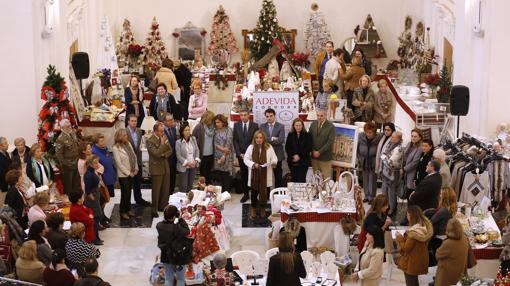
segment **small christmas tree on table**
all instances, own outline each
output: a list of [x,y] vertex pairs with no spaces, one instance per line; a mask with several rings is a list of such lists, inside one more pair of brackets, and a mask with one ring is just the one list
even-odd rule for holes
[[318,54],[321,50],[327,41],[331,41],[331,36],[326,24],[323,13],[318,11],[318,5],[314,2],[311,7],[312,11],[309,18],[305,33],[305,46],[308,51],[314,56]]
[[252,55],[256,60],[258,60],[268,53],[272,46],[273,39],[281,39],[281,36],[279,28],[278,21],[276,17],[276,9],[272,0],[263,0],[262,8],[257,25],[254,31],[254,39],[250,43],[250,47]]
[[125,19],[123,25],[123,30],[121,33],[119,43],[117,43],[116,48],[116,54],[118,62],[119,67],[129,66],[130,63],[129,46],[134,44],[134,36],[131,30],[131,28],[129,20]]
[[50,65],[47,69],[48,75],[41,90],[41,98],[47,102],[43,105],[39,114],[39,118],[38,139],[42,149],[50,154],[54,154],[54,143],[60,132],[60,122],[64,119],[68,119],[73,127],[76,127],[76,117],[74,108],[69,100],[69,91],[62,76],[56,71],[55,66]]
[[220,6],[213,18],[212,31],[210,35],[210,42],[207,51],[208,55],[212,57],[221,57],[226,50],[230,55],[239,51],[236,45],[236,41],[231,29],[228,16],[225,12],[223,6]]
[[163,60],[168,57],[166,49],[162,40],[161,35],[159,29],[159,25],[155,17],[154,17],[152,22],[151,29],[146,39],[145,45],[143,48],[142,53],[140,57],[144,65],[148,68],[155,71],[160,68]]
[[440,78],[438,84],[439,89],[437,93],[437,98],[439,103],[448,103],[449,101],[450,94],[451,88],[452,85],[450,72],[446,64],[443,64],[443,66],[440,73]]

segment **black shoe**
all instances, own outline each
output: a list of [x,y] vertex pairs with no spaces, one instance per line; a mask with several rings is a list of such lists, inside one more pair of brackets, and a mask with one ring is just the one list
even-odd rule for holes
[[104,217],[104,221],[107,223],[111,223],[112,222],[111,219],[105,216]]
[[240,203],[244,203],[249,200],[249,196],[246,194],[244,194],[240,201]]
[[106,227],[100,224],[99,223],[98,230],[98,231],[102,231],[106,229]]
[[151,203],[142,199],[141,201],[136,202],[136,203],[138,206],[147,207],[151,206]]
[[93,244],[98,246],[103,245],[104,245],[103,241],[102,241],[98,239],[97,239],[92,242]]
[[154,218],[158,218],[159,216],[157,212],[152,212],[152,217]]

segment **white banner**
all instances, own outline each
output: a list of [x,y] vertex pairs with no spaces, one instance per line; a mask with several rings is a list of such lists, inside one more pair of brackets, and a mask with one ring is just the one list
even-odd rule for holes
[[291,129],[292,121],[299,116],[299,92],[292,92],[274,91],[272,92],[254,92],[253,97],[253,110],[254,122],[258,123],[259,125],[266,122],[264,111],[270,108],[274,109],[276,113],[276,121],[284,125],[285,127],[285,137]]

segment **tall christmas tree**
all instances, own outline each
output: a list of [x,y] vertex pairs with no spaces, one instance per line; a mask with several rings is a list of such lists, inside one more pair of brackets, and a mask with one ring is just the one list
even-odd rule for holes
[[54,143],[60,132],[60,121],[64,119],[68,119],[73,127],[77,126],[76,119],[75,110],[70,101],[69,100],[69,91],[62,76],[56,70],[55,66],[50,65],[47,69],[48,75],[41,90],[41,98],[47,102],[42,107],[39,116],[38,141],[43,150],[51,154],[54,154]]
[[438,83],[438,87],[439,89],[437,93],[437,98],[439,103],[448,103],[449,101],[450,94],[451,88],[452,85],[450,72],[445,62],[440,72],[440,78]]
[[314,56],[318,54],[321,50],[327,41],[331,40],[331,36],[326,23],[324,17],[323,13],[318,11],[318,5],[314,2],[311,7],[312,11],[310,15],[309,20],[306,27],[305,34],[305,44],[306,50],[310,52],[310,54]]
[[262,9],[258,20],[257,25],[254,31],[254,39],[250,42],[250,46],[251,52],[253,57],[257,60],[261,59],[271,48],[273,39],[281,39],[281,36],[279,28],[278,21],[276,17],[276,9],[272,0],[263,0]]
[[235,38],[231,30],[228,14],[227,16],[224,9],[221,4],[213,18],[212,31],[210,35],[210,42],[208,47],[207,52],[209,56],[219,56],[225,51],[231,54],[238,52]]
[[152,70],[156,70],[160,68],[163,60],[168,57],[168,55],[160,34],[159,28],[159,24],[154,16],[152,23],[151,30],[146,39],[145,45],[142,50],[142,54],[139,56],[143,64],[148,68]]
[[116,45],[116,54],[118,62],[119,67],[129,66],[130,57],[129,52],[129,46],[134,44],[134,36],[131,30],[130,21],[125,18],[123,25],[123,29],[121,33],[119,42]]

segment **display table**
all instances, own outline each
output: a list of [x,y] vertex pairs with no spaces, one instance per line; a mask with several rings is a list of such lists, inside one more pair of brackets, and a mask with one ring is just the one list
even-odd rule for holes
[[[306,278],[300,278],[302,285],[320,285],[316,283],[317,279],[318,278],[313,275],[307,271],[307,275],[308,274]],[[239,271],[236,271],[243,280],[244,285],[250,285],[253,281],[253,279],[249,280],[246,279],[246,275],[240,274]],[[264,275],[264,277],[256,280],[260,286],[266,285],[267,275]],[[336,283],[335,286],[341,286],[342,284],[337,270],[335,279]],[[322,283],[326,282],[327,273],[323,272],[318,276],[322,278]],[[331,284],[320,284],[321,285],[333,285],[333,281]]]
[[295,212],[288,209],[282,208],[281,213],[281,221],[286,222],[291,216],[297,218],[297,219],[305,229],[306,232],[307,248],[314,248],[325,247],[332,250],[336,250],[335,237],[335,229],[339,224],[340,221],[343,217],[352,216],[355,220],[357,215],[355,210],[345,211],[332,211],[328,212],[306,211],[301,211]]
[[83,131],[83,136],[93,136],[99,133],[104,135],[108,147],[111,148],[114,143],[114,135],[117,129],[125,128],[124,116],[117,116],[115,121],[111,122],[97,121],[92,121],[85,119],[79,122],[78,125]]

